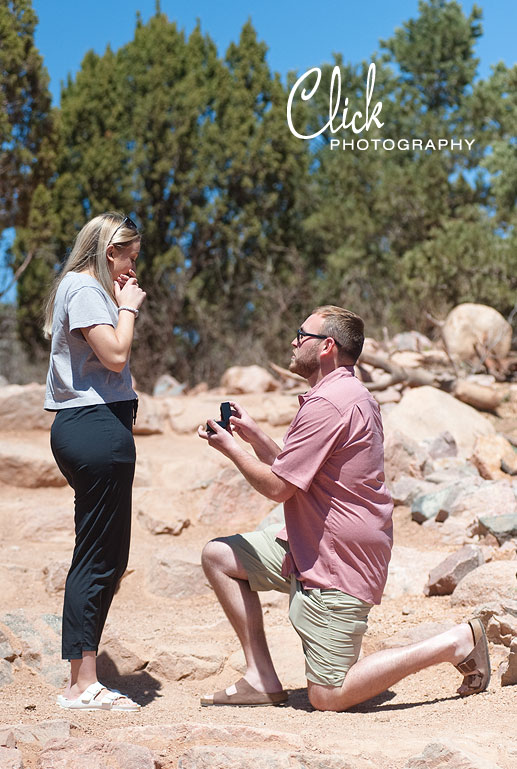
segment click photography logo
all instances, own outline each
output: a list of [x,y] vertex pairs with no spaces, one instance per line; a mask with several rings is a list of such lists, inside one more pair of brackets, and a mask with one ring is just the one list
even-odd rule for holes
[[357,150],[362,151],[375,150],[408,150],[435,151],[472,149],[476,139],[436,137],[432,138],[367,136],[372,126],[380,131],[385,125],[381,118],[383,106],[382,101],[373,102],[376,73],[376,63],[370,63],[366,82],[364,110],[352,111],[348,96],[342,101],[342,79],[341,70],[338,65],[334,66],[331,76],[329,94],[328,121],[316,131],[310,134],[301,133],[297,128],[292,115],[298,99],[309,103],[316,95],[321,86],[322,70],[317,67],[313,67],[300,76],[290,91],[287,103],[287,121],[289,129],[296,138],[303,140],[311,140],[323,135],[333,134],[329,144],[330,150]]

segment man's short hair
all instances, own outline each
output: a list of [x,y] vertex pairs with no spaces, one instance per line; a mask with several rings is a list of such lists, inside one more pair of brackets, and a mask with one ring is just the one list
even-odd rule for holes
[[346,363],[355,363],[359,357],[361,353],[364,341],[364,322],[358,315],[346,309],[340,307],[329,305],[316,308],[311,314],[318,314],[324,317],[322,332],[335,339],[339,346],[338,360],[342,365]]

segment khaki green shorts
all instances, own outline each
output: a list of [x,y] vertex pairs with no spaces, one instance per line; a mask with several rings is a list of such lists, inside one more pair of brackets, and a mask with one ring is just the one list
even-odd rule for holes
[[246,571],[251,589],[255,591],[276,590],[290,595],[289,616],[292,624],[302,641],[306,664],[306,678],[312,682],[329,686],[341,686],[350,667],[356,662],[359,655],[363,636],[367,628],[367,620],[371,605],[336,589],[304,589],[302,584],[293,575],[287,579],[281,576],[282,561],[288,549],[288,543],[275,537],[283,526],[274,524],[263,530],[221,538],[231,546]]

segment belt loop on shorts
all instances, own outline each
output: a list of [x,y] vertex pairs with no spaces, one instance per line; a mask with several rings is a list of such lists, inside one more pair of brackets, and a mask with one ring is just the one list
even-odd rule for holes
[[137,398],[132,400],[132,409],[133,415],[132,417],[133,425],[135,425],[136,421],[137,414],[138,408],[138,400]]

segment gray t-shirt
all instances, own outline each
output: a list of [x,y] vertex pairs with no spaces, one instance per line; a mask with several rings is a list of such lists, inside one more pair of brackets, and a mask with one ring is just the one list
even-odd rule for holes
[[119,401],[131,400],[137,397],[133,387],[128,363],[120,373],[109,370],[100,361],[79,329],[101,324],[117,327],[118,315],[116,304],[96,279],[86,274],[70,272],[65,275],[58,288],[54,304],[51,351],[44,408],[48,410],[56,410]]

